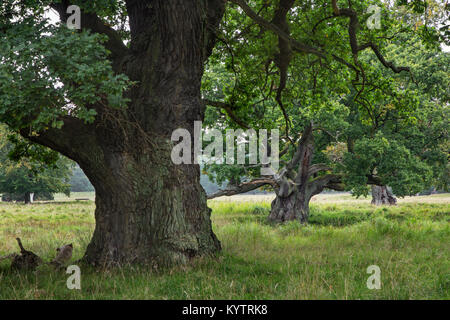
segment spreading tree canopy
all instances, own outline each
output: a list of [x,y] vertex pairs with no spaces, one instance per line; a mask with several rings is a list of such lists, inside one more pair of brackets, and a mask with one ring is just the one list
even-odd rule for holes
[[[396,36],[385,42],[384,53],[385,59],[411,67],[392,70],[383,67],[375,53],[365,52],[361,54],[355,69],[340,70],[338,65],[329,65],[322,68],[320,59],[298,56],[286,71],[285,80],[277,70],[277,62],[269,56],[262,56],[258,65],[255,57],[249,54],[246,43],[238,50],[218,51],[205,74],[203,87],[208,88],[206,100],[211,107],[207,111],[208,127],[214,127],[219,121],[224,132],[233,123],[245,129],[261,127],[279,128],[286,133],[282,142],[280,169],[274,177],[260,177],[260,166],[251,165],[247,158],[247,165],[231,165],[214,164],[214,159],[205,168],[211,179],[220,182],[229,181],[228,187],[212,194],[208,198],[247,192],[263,186],[274,188],[277,197],[272,204],[271,219],[281,221],[296,219],[307,222],[309,198],[326,188],[352,191],[355,196],[368,195],[368,185],[391,186],[398,196],[411,195],[431,186],[448,187],[448,113],[449,73],[448,68],[450,56],[437,45],[431,45],[417,34],[418,29],[408,28],[400,22]],[[222,38],[231,43],[237,36],[225,30]],[[395,18],[404,11],[391,7],[390,16]],[[225,113],[216,108],[225,103],[216,101],[226,101]]]
[[[199,165],[184,164],[176,165],[171,160],[171,133],[178,128],[184,128],[194,135],[194,121],[204,120],[205,102],[223,111],[231,118],[245,125],[247,117],[253,117],[252,108],[264,114],[265,107],[279,108],[285,120],[285,139],[289,139],[289,130],[295,127],[286,116],[291,95],[305,100],[326,118],[329,95],[349,94],[347,82],[352,82],[359,97],[367,90],[373,68],[361,58],[369,53],[378,65],[388,70],[390,74],[408,73],[411,68],[385,57],[384,46],[403,28],[410,28],[415,21],[409,18],[402,20],[389,14],[392,8],[380,1],[210,0],[3,0],[0,5],[0,120],[29,141],[49,147],[77,162],[89,178],[96,191],[96,228],[83,260],[95,264],[144,262],[154,264],[186,263],[192,258],[217,252],[221,245],[212,231],[206,196],[199,182]],[[221,66],[235,73],[233,90],[225,91],[223,100],[204,101],[219,93],[216,87],[202,95],[201,88],[205,64]],[[447,30],[440,25],[425,23],[416,28],[430,44],[439,40]],[[81,10],[81,30],[68,29],[65,23],[72,13],[67,11],[69,5],[78,5]],[[427,13],[423,1],[399,1],[396,5],[405,4],[405,10]],[[381,10],[380,28],[365,22],[374,14],[367,11],[370,5],[377,5]],[[314,87],[288,81],[293,76],[301,80],[309,66],[314,69],[312,76]],[[49,23],[45,13],[49,8],[59,15],[59,24]],[[275,94],[276,104],[269,106],[254,99]],[[306,130],[313,132],[318,129],[299,116]],[[308,135],[302,135],[306,145],[310,145]],[[310,175],[303,171],[303,182]],[[238,64],[233,61],[236,53],[239,57]],[[266,87],[259,84],[267,79]],[[330,81],[339,85],[329,87]]]

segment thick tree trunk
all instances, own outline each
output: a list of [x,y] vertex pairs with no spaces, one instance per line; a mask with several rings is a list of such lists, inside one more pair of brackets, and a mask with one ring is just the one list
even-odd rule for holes
[[111,166],[109,175],[92,174],[87,167],[87,173],[96,190],[96,226],[92,240],[86,251],[85,260],[96,265],[114,263],[148,263],[158,265],[184,264],[192,257],[213,254],[220,249],[220,244],[211,229],[210,210],[207,206],[205,194],[199,182],[199,167],[191,165],[176,166],[172,164],[170,157],[170,145],[161,141],[161,147],[138,155],[120,154],[111,154],[107,161]]
[[269,220],[275,222],[280,222],[280,223],[288,221],[296,220],[302,223],[307,223],[309,214],[309,205],[310,197],[304,192],[299,191],[295,191],[287,197],[281,197],[277,195],[275,199],[272,201],[271,208],[271,212],[269,216]]
[[[303,224],[308,223],[309,213],[309,204],[312,197],[322,192],[326,188],[327,188],[339,191],[344,191],[344,186],[338,176],[331,174],[327,174],[316,178],[308,180],[304,180],[305,182],[299,185],[291,184],[289,192],[283,192],[282,188],[276,190],[276,197],[273,201],[271,207],[271,212],[269,216],[269,221],[282,222],[296,220]],[[322,165],[313,165],[308,167],[309,175],[324,168]]]
[[[217,25],[223,12],[223,3],[216,1],[195,1],[173,0],[155,2],[150,5],[147,1],[130,1],[128,7],[132,40],[130,50],[136,53],[123,65],[131,79],[140,82],[129,93],[130,102],[128,112],[123,120],[119,115],[119,126],[115,125],[115,119],[110,117],[107,129],[96,128],[97,138],[103,157],[97,162],[80,163],[96,190],[96,227],[92,240],[87,249],[84,260],[94,264],[115,263],[147,263],[159,265],[184,264],[194,257],[213,254],[220,250],[220,244],[213,232],[205,193],[200,184],[200,167],[194,164],[176,165],[172,162],[171,153],[174,144],[170,141],[172,133],[177,128],[187,129],[194,138],[194,121],[203,120],[205,107],[201,99],[200,89],[204,63],[212,47],[211,32]],[[104,122],[108,114],[97,115]]]
[[372,188],[372,199],[371,203],[374,205],[396,205],[397,201],[397,200],[391,190],[388,186],[381,186],[373,185]]
[[[303,131],[296,153],[286,167],[278,180],[279,187],[276,191],[276,197],[272,203],[271,212],[269,216],[269,221],[278,222],[282,222],[294,220],[304,223],[308,222],[309,208],[309,199],[322,187],[315,183],[309,181],[313,174],[311,164],[313,156],[314,145],[312,131],[312,123]],[[293,169],[297,166],[296,170]]]
[[[21,133],[29,139],[58,151],[77,162],[84,171],[95,188],[96,193],[95,230],[84,257],[85,261],[95,265],[138,263],[161,265],[183,264],[194,257],[213,254],[220,250],[220,244],[213,232],[205,193],[200,184],[200,167],[194,164],[174,165],[170,155],[174,145],[171,141],[172,131],[182,127],[194,135],[194,122],[203,120],[205,106],[201,99],[200,90],[204,64],[214,45],[215,33],[222,18],[225,4],[223,0],[194,1],[178,0],[131,0],[126,2],[130,22],[131,40],[129,49],[113,36],[115,31],[105,26],[98,27],[102,20],[85,16],[81,27],[105,33],[110,38],[106,45],[113,53],[111,57],[114,70],[119,73],[124,73],[135,83],[126,94],[130,101],[125,110],[119,110],[100,104],[91,106],[97,113],[94,124],[86,124],[72,117],[65,117],[62,129],[49,129],[36,136],[29,136],[25,130]],[[61,15],[65,15],[65,4],[59,10]]]
[[32,193],[28,192],[26,192],[24,196],[24,200],[25,204],[31,204],[33,201]]

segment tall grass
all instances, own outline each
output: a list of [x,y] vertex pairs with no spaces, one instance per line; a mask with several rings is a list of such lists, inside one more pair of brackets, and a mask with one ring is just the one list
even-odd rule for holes
[[[373,207],[366,201],[334,197],[312,202],[310,224],[303,226],[295,222],[279,225],[267,223],[270,202],[256,197],[231,201],[214,200],[210,202],[214,231],[222,242],[223,250],[217,257],[198,259],[190,266],[161,270],[149,269],[144,266],[100,271],[82,265],[82,290],[69,290],[66,286],[67,275],[44,267],[33,273],[17,273],[9,270],[9,264],[5,261],[0,263],[0,299],[450,299],[450,223],[450,195],[431,196],[439,200],[426,203],[405,201],[394,207]],[[15,237],[20,236],[25,246],[48,260],[54,256],[55,248],[70,241],[75,245],[73,261],[81,258],[94,229],[94,202],[69,202],[28,205],[0,204],[0,256],[17,251]],[[369,265],[378,265],[381,270],[381,290],[369,290],[365,284],[370,275],[365,272]]]

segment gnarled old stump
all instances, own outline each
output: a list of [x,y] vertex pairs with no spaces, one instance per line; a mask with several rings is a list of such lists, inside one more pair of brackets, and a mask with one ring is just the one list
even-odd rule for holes
[[373,185],[372,188],[372,199],[371,204],[376,205],[395,205],[397,204],[397,200],[392,192],[391,188],[387,186],[381,186]]
[[[220,196],[229,196],[250,191],[265,185],[271,185],[275,192],[276,196],[271,205],[271,211],[268,217],[269,221],[280,223],[295,220],[301,223],[307,223],[309,215],[309,203],[311,198],[315,195],[321,192],[326,188],[342,191],[344,187],[339,176],[329,173],[331,170],[326,163],[320,163],[312,164],[312,160],[314,153],[313,130],[313,123],[309,123],[303,131],[300,139],[295,147],[296,150],[290,161],[280,171],[280,172],[272,177],[264,177],[258,178],[236,185],[229,185],[226,190],[221,190],[207,197],[210,199]],[[286,149],[279,154],[282,155],[289,150]]]
[[11,268],[17,270],[34,270],[43,262],[41,258],[32,252],[24,249],[24,248],[21,242],[20,238],[15,238],[18,242],[20,249],[21,250],[20,255],[15,255],[11,265]]

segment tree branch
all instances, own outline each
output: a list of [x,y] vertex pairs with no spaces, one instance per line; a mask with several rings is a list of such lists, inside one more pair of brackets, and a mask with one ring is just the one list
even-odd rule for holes
[[379,50],[379,49],[376,45],[371,42],[365,44],[358,47],[358,51],[362,51],[363,50],[370,47],[377,57],[380,62],[387,68],[390,68],[393,72],[398,73],[402,72],[400,71],[405,71],[410,72],[410,68],[408,67],[399,67],[395,66],[393,62],[389,61],[386,61],[386,60]]
[[247,192],[254,190],[262,186],[267,185],[272,185],[275,189],[276,185],[275,179],[267,178],[257,178],[250,181],[242,183],[238,185],[230,185],[224,190],[220,190],[214,193],[207,196],[208,199],[211,199],[222,196],[230,196]]
[[[278,39],[278,43],[279,53],[276,55],[274,60],[280,72],[280,78],[275,100],[276,100],[284,116],[286,128],[286,136],[289,140],[289,129],[290,123],[288,115],[282,101],[282,95],[283,91],[286,87],[289,66],[292,59],[292,50],[290,45],[290,41],[286,41],[279,34]],[[290,37],[290,29],[287,20],[287,14],[294,4],[294,0],[280,0],[278,8],[276,9],[272,23],[285,33]]]
[[54,128],[49,128],[48,130],[34,134],[25,129],[20,130],[20,135],[29,140],[57,151],[71,159],[79,163],[82,161],[88,161],[92,154],[90,151],[96,146],[95,139],[94,129],[79,119],[67,116],[61,118],[64,124],[60,129]]
[[310,177],[317,173],[321,171],[328,171],[332,169],[327,165],[325,164],[320,163],[322,164],[315,164],[310,166],[308,172],[308,176]]
[[[108,49],[111,53],[111,59],[113,63],[113,67],[116,72],[120,70],[120,66],[122,58],[130,51],[123,42],[119,34],[112,28],[106,25],[96,14],[90,13],[85,13],[81,10],[81,28],[86,30],[90,30],[91,32],[105,35],[108,37],[108,41],[104,44],[106,49]],[[61,21],[65,23],[69,16],[67,13],[67,7],[70,6],[70,1],[64,0],[60,3],[51,3],[50,7],[58,12]]]
[[253,20],[259,25],[265,29],[273,32],[279,36],[280,38],[289,43],[293,49],[299,52],[315,54],[316,55],[325,58],[325,54],[319,50],[306,44],[300,42],[292,38],[277,26],[261,17],[248,6],[244,0],[228,0],[238,5],[246,14],[249,17]]
[[343,16],[348,17],[350,21],[348,27],[348,31],[350,42],[351,50],[356,60],[357,53],[367,48],[371,48],[379,60],[386,68],[390,68],[393,72],[398,73],[402,71],[410,71],[410,67],[396,67],[393,62],[386,61],[384,57],[381,53],[376,45],[371,42],[366,43],[362,45],[358,45],[357,36],[357,29],[359,25],[358,16],[356,11],[350,8],[346,8],[340,9],[337,7],[336,0],[332,0],[333,13],[336,17]]
[[337,175],[332,174],[328,174],[311,181],[308,184],[307,189],[311,197],[320,193],[324,190],[322,189],[328,188],[339,191],[343,191],[345,190],[344,186],[341,182],[341,177]]
[[243,128],[247,129],[251,128],[233,112],[233,106],[230,105],[226,103],[218,101],[214,101],[207,99],[203,99],[203,102],[208,105],[225,110],[226,112],[230,117],[233,121]]
[[[293,50],[304,53],[310,53],[322,58],[326,58],[327,54],[323,51],[293,39],[285,32],[277,26],[261,17],[248,6],[244,0],[227,0],[236,4],[253,20],[259,25],[265,29],[273,32],[279,36],[282,39],[290,44]],[[357,14],[353,9],[341,9],[337,8],[336,0],[332,0],[333,8],[333,17],[346,16],[350,18],[350,21],[348,29],[352,51],[355,57],[355,59],[359,50],[356,36],[356,30],[358,25]],[[391,68],[394,72],[409,71],[409,68],[405,67],[395,67],[392,62],[387,62],[380,53],[376,46],[370,46],[382,64],[386,67]],[[361,72],[357,67],[334,54],[331,54],[331,57],[338,62],[346,66],[358,74]],[[359,48],[362,50],[365,49],[365,45]]]
[[225,0],[211,0],[207,2],[207,30],[208,32],[207,37],[207,41],[205,59],[210,56],[215,45],[217,37],[217,33],[219,25],[223,17],[225,10]]
[[[358,17],[356,12],[351,8],[338,9],[336,0],[332,0],[333,14],[334,17],[344,16],[350,18],[350,22],[348,28],[351,49],[354,57],[355,63],[358,64],[357,59],[358,52],[370,47],[382,64],[396,73],[403,71],[411,71],[408,67],[396,67],[393,62],[386,61],[376,45],[372,43],[368,43],[358,46],[356,31],[358,27]],[[326,52],[320,50],[291,38],[288,34],[275,24],[268,21],[261,17],[246,4],[245,0],[227,0],[238,5],[245,13],[249,17],[262,27],[273,32],[279,36],[279,38],[285,41],[291,45],[292,49],[298,52],[308,53],[316,55],[322,58],[326,58]],[[364,71],[358,69],[356,66],[331,53],[331,57],[338,62],[347,66],[358,74]]]
[[308,143],[313,131],[312,123],[310,123],[304,130],[301,137],[300,141],[298,143],[297,150],[289,163],[288,162],[287,168],[288,170],[292,170],[299,162],[304,148],[307,143]]

